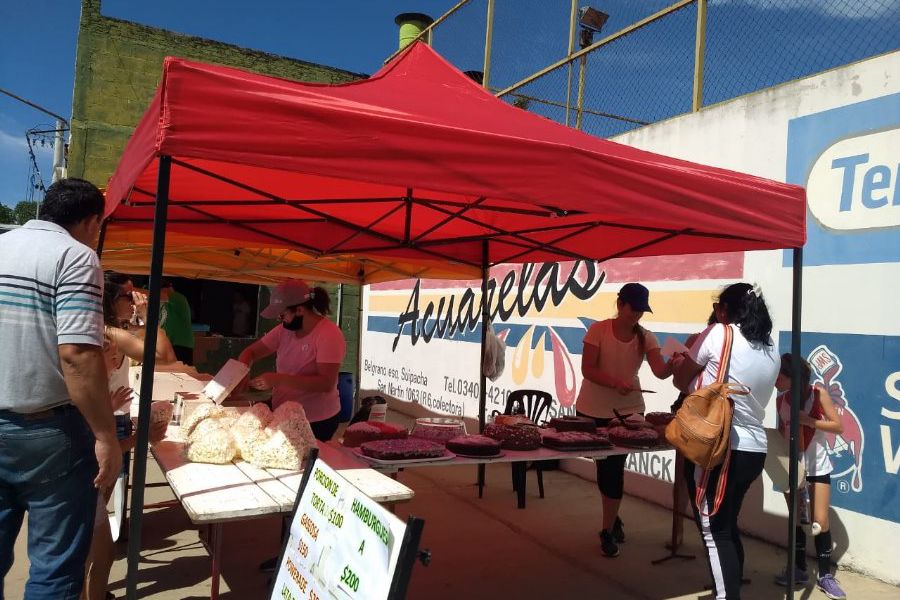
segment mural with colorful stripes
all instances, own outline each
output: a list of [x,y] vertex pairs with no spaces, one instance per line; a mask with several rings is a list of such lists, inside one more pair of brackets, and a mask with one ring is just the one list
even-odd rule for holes
[[[702,327],[709,314],[711,302],[723,286],[743,276],[744,255],[734,254],[612,260],[602,264],[589,262],[503,265],[490,270],[487,302],[496,335],[506,343],[506,371],[496,382],[488,384],[488,410],[503,410],[507,394],[514,389],[540,389],[550,392],[556,401],[552,414],[563,413],[559,403],[572,405],[581,381],[580,364],[584,334],[592,322],[614,316],[617,291],[627,281],[640,281],[650,287],[653,312],[645,315],[643,324],[664,339],[668,334],[680,339]],[[481,281],[408,280],[369,286],[363,297],[364,322],[361,388],[372,389],[449,414],[478,416],[481,327]],[[672,384],[660,382],[660,402],[671,402]],[[654,387],[653,381],[641,384]]]

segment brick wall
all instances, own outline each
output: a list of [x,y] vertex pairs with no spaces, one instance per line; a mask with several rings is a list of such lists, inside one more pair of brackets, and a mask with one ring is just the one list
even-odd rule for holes
[[[363,75],[200,38],[167,31],[101,15],[101,0],[82,0],[82,12],[77,46],[68,168],[68,176],[84,178],[104,187],[116,166],[126,143],[152,98],[160,79],[163,58],[171,55],[206,62],[232,66],[299,81],[338,83],[360,79]],[[344,300],[341,321],[347,344],[347,354],[341,371],[357,372],[359,290],[357,286],[343,285]],[[337,285],[328,285],[336,309]],[[228,354],[236,354],[241,348],[229,349]]]
[[146,109],[159,82],[164,57],[171,55],[206,62],[238,67],[262,73],[302,81],[336,83],[351,81],[363,75],[196,37],[171,32],[101,15],[101,0],[82,0],[82,10],[77,47],[68,169],[69,176],[85,178],[100,186],[105,186],[133,129]]

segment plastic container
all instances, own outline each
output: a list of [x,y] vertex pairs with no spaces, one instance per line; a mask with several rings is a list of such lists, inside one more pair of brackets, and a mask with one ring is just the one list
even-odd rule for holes
[[344,422],[350,421],[353,415],[353,401],[354,379],[353,374],[349,372],[340,372],[338,378],[338,388],[340,399],[340,403],[341,407],[339,421]]
[[420,418],[416,420],[416,424],[411,433],[410,436],[430,441],[435,443],[444,444],[449,440],[467,433],[464,422],[460,419],[454,418]]

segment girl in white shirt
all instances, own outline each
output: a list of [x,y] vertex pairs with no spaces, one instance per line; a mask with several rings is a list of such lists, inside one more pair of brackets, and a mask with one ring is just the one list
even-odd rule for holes
[[[770,400],[780,367],[780,358],[771,336],[772,322],[761,291],[748,283],[736,283],[724,289],[713,306],[718,323],[708,327],[698,338],[687,355],[680,354],[672,358],[676,386],[683,391],[691,391],[715,382],[724,349],[726,327],[731,329],[733,339],[726,380],[745,386],[750,391],[745,395],[736,395],[732,398],[734,407],[730,435],[730,454],[727,462],[709,471],[707,493],[700,506],[692,503],[696,520],[708,552],[708,559],[713,579],[716,599],[739,600],[743,572],[744,554],[737,523],[743,499],[751,484],[762,473],[766,454],[766,437],[762,423],[766,406]],[[704,471],[688,461],[685,471],[690,497],[694,498]],[[726,463],[728,467],[726,483],[718,512],[713,511],[719,479]]]
[[[647,360],[654,374],[662,380],[672,374],[669,366],[661,356],[659,344],[655,335],[638,324],[645,312],[652,312],[649,305],[649,290],[639,283],[627,283],[618,293],[616,318],[593,323],[584,337],[582,360],[583,381],[576,404],[578,415],[593,417],[599,427],[605,427],[617,412],[623,416],[644,412],[645,408],[638,372],[643,360]],[[626,454],[597,461],[597,483],[601,493],[603,510],[601,537],[601,550],[606,557],[616,557],[619,552],[618,545],[625,540],[624,527],[618,513],[623,494]]]
[[[801,406],[798,419],[800,427],[800,447],[805,467],[807,487],[809,491],[812,517],[814,524],[813,532],[818,564],[818,574],[817,585],[830,599],[839,600],[847,597],[831,572],[832,541],[829,518],[832,464],[828,455],[825,436],[826,432],[839,435],[843,432],[843,425],[828,391],[820,384],[811,385],[812,369],[805,360],[800,364],[802,396],[805,400]],[[781,358],[781,369],[776,381],[776,387],[779,392],[776,400],[780,431],[789,441],[791,403],[791,377],[793,360],[791,354],[783,354]],[[796,528],[795,562],[796,568],[792,585],[803,586],[809,581],[806,558],[806,534],[799,524]],[[786,571],[775,578],[777,584],[783,588],[787,583]]]

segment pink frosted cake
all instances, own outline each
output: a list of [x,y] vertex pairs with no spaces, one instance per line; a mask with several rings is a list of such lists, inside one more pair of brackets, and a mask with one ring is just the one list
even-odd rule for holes
[[408,433],[406,429],[396,425],[375,421],[363,421],[349,426],[345,431],[343,437],[343,445],[347,447],[357,447],[365,442],[378,440],[395,439],[403,439],[407,437]]

